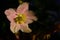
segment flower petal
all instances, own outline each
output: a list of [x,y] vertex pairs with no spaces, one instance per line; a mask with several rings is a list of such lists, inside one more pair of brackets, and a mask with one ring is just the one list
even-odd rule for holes
[[17,13],[16,13],[14,9],[9,9],[5,11],[5,13],[9,21],[15,21],[13,19],[15,18]]
[[28,24],[29,24],[33,22],[33,20],[29,19],[28,19],[24,22]]
[[21,31],[24,32],[29,33],[33,31],[28,27],[28,24],[21,24]]
[[10,22],[13,21],[15,20],[13,19],[17,17],[16,16],[15,14],[10,14],[12,15],[8,16],[7,17]]
[[18,6],[17,11],[19,13],[23,13],[28,10],[28,2],[27,4],[26,2]]
[[37,21],[37,17],[33,16],[29,16],[28,15],[27,20],[29,19],[32,20]]
[[18,33],[18,32],[20,29],[20,25],[13,22],[11,22],[10,25],[10,30],[14,33]]
[[16,14],[15,10],[11,8],[7,10],[5,10],[5,15],[8,16],[12,14]]
[[32,11],[29,11],[26,13],[27,19],[31,19],[32,20],[37,21],[37,18]]
[[21,28],[20,29],[20,24],[16,24],[16,25],[15,29],[14,27],[15,33],[18,33]]
[[16,27],[15,23],[10,23],[10,29],[14,34],[15,32],[14,28]]

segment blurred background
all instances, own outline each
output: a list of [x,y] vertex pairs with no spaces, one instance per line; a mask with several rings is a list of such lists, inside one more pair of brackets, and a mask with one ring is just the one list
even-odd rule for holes
[[[30,33],[24,33],[20,31],[19,30],[20,34],[19,37],[20,35],[20,40],[60,40],[60,0],[20,0],[21,1],[30,3],[29,4],[29,10],[33,10],[31,11],[35,12],[36,17],[37,15],[38,21],[34,22],[31,24],[29,24],[29,26],[32,30],[32,32]],[[4,0],[0,0],[0,40],[17,40],[15,36],[15,34],[13,34],[10,30],[10,23],[8,19],[7,19],[5,14],[4,13],[5,10],[9,8],[17,8],[20,3],[19,4],[19,0]]]

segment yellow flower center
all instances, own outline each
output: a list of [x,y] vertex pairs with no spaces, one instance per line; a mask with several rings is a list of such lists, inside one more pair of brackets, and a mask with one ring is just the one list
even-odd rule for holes
[[26,16],[23,14],[18,14],[16,18],[15,17],[15,22],[19,24],[24,23],[26,20]]

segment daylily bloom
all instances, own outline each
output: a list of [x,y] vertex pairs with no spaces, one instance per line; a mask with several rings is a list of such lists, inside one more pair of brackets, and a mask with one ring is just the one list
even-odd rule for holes
[[17,33],[20,29],[22,32],[30,33],[32,31],[28,26],[28,24],[32,23],[33,21],[37,21],[37,17],[34,15],[32,11],[28,10],[29,4],[25,2],[26,3],[22,3],[21,6],[20,4],[16,10],[12,9],[12,8],[5,10],[5,14],[10,22],[10,29],[13,33]]

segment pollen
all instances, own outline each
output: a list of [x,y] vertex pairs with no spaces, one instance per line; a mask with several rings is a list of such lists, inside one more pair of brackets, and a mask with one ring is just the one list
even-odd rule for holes
[[26,16],[23,14],[18,14],[16,18],[14,19],[16,23],[20,24],[25,22],[26,20]]

